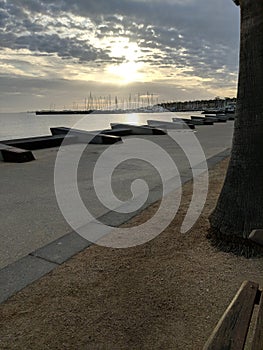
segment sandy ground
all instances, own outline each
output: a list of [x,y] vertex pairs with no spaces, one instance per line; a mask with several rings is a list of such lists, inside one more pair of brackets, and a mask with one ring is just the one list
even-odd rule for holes
[[[228,161],[224,161],[210,172],[210,189],[208,199],[202,215],[192,230],[186,234],[179,233],[180,224],[191,198],[191,183],[185,184],[183,201],[178,215],[167,229],[160,235],[149,243],[129,249],[112,249],[95,246],[90,247],[38,281],[17,294],[0,306],[0,349],[160,349],[201,349],[218,320],[242,282],[247,279],[255,281],[263,285],[263,258],[247,259],[218,251],[212,247],[205,237],[209,226],[207,218],[214,206],[221,187]],[[154,205],[132,220],[132,224],[138,224],[156,210],[158,203]]]

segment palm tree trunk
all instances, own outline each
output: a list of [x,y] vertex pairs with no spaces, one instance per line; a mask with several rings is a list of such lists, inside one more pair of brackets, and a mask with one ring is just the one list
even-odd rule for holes
[[216,208],[210,217],[211,231],[213,235],[222,240],[229,241],[242,241],[246,240],[252,229],[263,228],[263,0],[239,0],[241,11],[241,27],[240,60],[237,106],[237,116],[235,125],[231,157],[224,185],[219,198]]

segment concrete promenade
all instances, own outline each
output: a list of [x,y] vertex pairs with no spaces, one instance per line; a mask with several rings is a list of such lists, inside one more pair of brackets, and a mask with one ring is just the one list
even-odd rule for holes
[[[34,151],[36,161],[22,164],[0,163],[1,178],[0,183],[1,192],[0,213],[1,226],[0,231],[0,269],[10,264],[72,231],[59,210],[54,189],[54,166],[58,148]],[[100,217],[110,212],[104,207],[96,200],[92,184],[92,170],[100,153],[108,147],[101,145],[91,145],[88,152],[82,158],[79,169],[79,187],[81,195],[87,207],[92,208],[93,216]],[[197,126],[195,134],[200,142],[207,159],[231,147],[233,128],[234,121],[210,126]],[[149,183],[151,188],[155,187],[160,181],[158,174],[152,172],[151,167],[143,166],[138,160],[121,164],[113,179],[112,185],[120,199],[127,199],[130,194],[129,179],[143,178]],[[188,176],[189,164],[178,148],[165,136],[143,136],[143,138],[158,142],[173,158],[183,176]]]

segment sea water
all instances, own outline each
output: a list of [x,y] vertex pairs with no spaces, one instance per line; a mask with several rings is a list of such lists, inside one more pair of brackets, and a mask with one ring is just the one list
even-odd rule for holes
[[183,118],[190,118],[191,115],[200,115],[200,112],[184,112],[176,113],[172,112],[154,113],[140,113],[118,114],[99,114],[93,113],[85,115],[70,114],[64,115],[63,114],[57,115],[35,115],[35,113],[0,113],[0,141],[3,140],[37,136],[50,135],[50,127],[68,127],[86,130],[90,131],[106,129],[110,128],[110,123],[116,123],[147,124],[147,119],[155,120],[168,121],[172,122],[172,118],[176,117]]

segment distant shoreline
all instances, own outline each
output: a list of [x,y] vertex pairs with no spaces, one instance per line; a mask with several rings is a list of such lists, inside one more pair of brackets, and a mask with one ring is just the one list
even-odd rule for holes
[[41,110],[39,111],[35,111],[35,114],[38,115],[46,115],[69,114],[89,114],[93,112],[93,110]]

